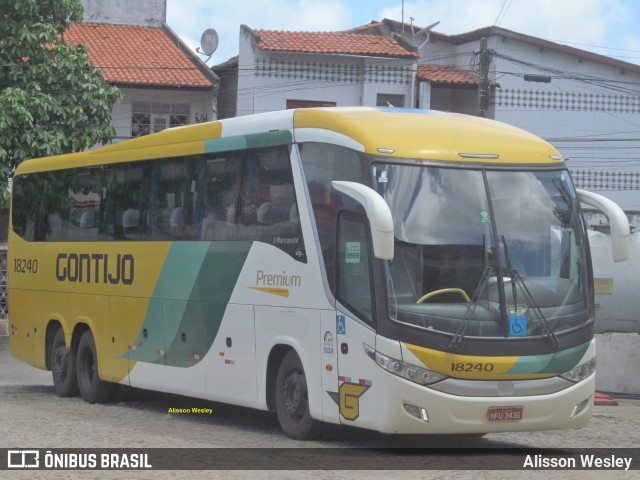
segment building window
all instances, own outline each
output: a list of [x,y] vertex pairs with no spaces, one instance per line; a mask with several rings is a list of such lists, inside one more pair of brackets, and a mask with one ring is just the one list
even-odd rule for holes
[[308,108],[319,107],[335,107],[337,102],[325,101],[300,100],[293,99],[286,99],[286,109]]
[[397,94],[378,94],[377,97],[376,106],[388,107],[392,107],[403,108],[405,105],[405,95]]
[[190,104],[155,103],[151,102],[133,102],[132,115],[132,125],[131,136],[134,137],[142,136],[161,131],[169,127],[174,127],[188,124],[190,115]]

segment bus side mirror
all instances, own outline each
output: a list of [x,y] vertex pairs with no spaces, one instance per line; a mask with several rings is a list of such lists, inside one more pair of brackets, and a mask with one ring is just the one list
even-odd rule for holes
[[373,242],[373,253],[376,258],[387,260],[393,259],[394,253],[394,229],[392,216],[389,207],[383,198],[374,190],[362,184],[346,181],[333,181],[332,186],[338,191],[349,196],[363,206],[371,226],[371,231]]
[[612,258],[614,262],[621,262],[625,261],[629,258],[630,242],[630,230],[628,220],[622,209],[615,203],[606,197],[587,191],[576,189],[577,196],[580,201],[588,204],[594,207],[606,215],[609,220],[612,246]]

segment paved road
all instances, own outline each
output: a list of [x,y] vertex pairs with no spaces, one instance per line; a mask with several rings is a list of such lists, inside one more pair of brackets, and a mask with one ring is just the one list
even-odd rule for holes
[[[192,448],[228,447],[285,448],[313,447],[324,448],[373,447],[468,447],[521,448],[614,447],[627,448],[640,446],[640,401],[620,400],[620,406],[596,406],[593,420],[587,428],[577,431],[565,431],[491,434],[481,439],[467,439],[420,436],[389,436],[356,429],[332,428],[313,443],[290,440],[280,432],[275,416],[269,413],[176,396],[123,388],[116,403],[92,406],[79,398],[59,398],[54,394],[50,373],[33,368],[10,357],[7,337],[0,337],[0,448],[112,448],[116,447],[139,448],[171,447]],[[235,479],[258,478],[330,478],[335,479],[376,478],[388,480],[414,478],[479,479],[546,478],[571,479],[640,478],[640,472],[595,472],[591,471],[541,472],[484,471],[484,472],[455,471],[413,471],[409,473],[398,471],[263,471],[259,472],[231,471],[77,472],[0,472],[0,478],[158,478],[167,479],[222,478]],[[188,408],[193,407],[211,408],[211,413],[181,415],[168,413],[169,408]],[[460,460],[453,457],[453,466]]]

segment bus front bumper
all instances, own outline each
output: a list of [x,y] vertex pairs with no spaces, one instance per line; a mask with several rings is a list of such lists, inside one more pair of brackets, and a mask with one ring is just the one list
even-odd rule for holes
[[460,434],[583,428],[589,423],[592,411],[595,385],[595,373],[583,381],[558,392],[541,395],[489,397],[478,397],[460,396],[439,392],[428,387],[416,384],[380,369],[377,375],[378,386],[383,387],[378,390],[378,430],[385,433],[420,434]]

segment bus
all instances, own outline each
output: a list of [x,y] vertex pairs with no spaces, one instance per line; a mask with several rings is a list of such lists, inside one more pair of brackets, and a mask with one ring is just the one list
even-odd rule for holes
[[612,224],[612,255],[617,262],[626,259],[629,227],[623,212],[605,197],[575,189],[563,157],[548,143],[517,128],[486,119],[434,111],[390,108],[347,107],[287,110],[175,128],[90,151],[22,162],[14,174],[9,249],[10,350],[13,356],[38,368],[51,370],[56,394],[63,397],[79,394],[90,403],[112,401],[119,384],[275,412],[284,434],[294,439],[311,438],[324,424],[342,424],[389,433],[420,434],[471,434],[585,427],[591,415],[595,386],[594,293],[587,232],[580,205],[583,201],[605,212]]

